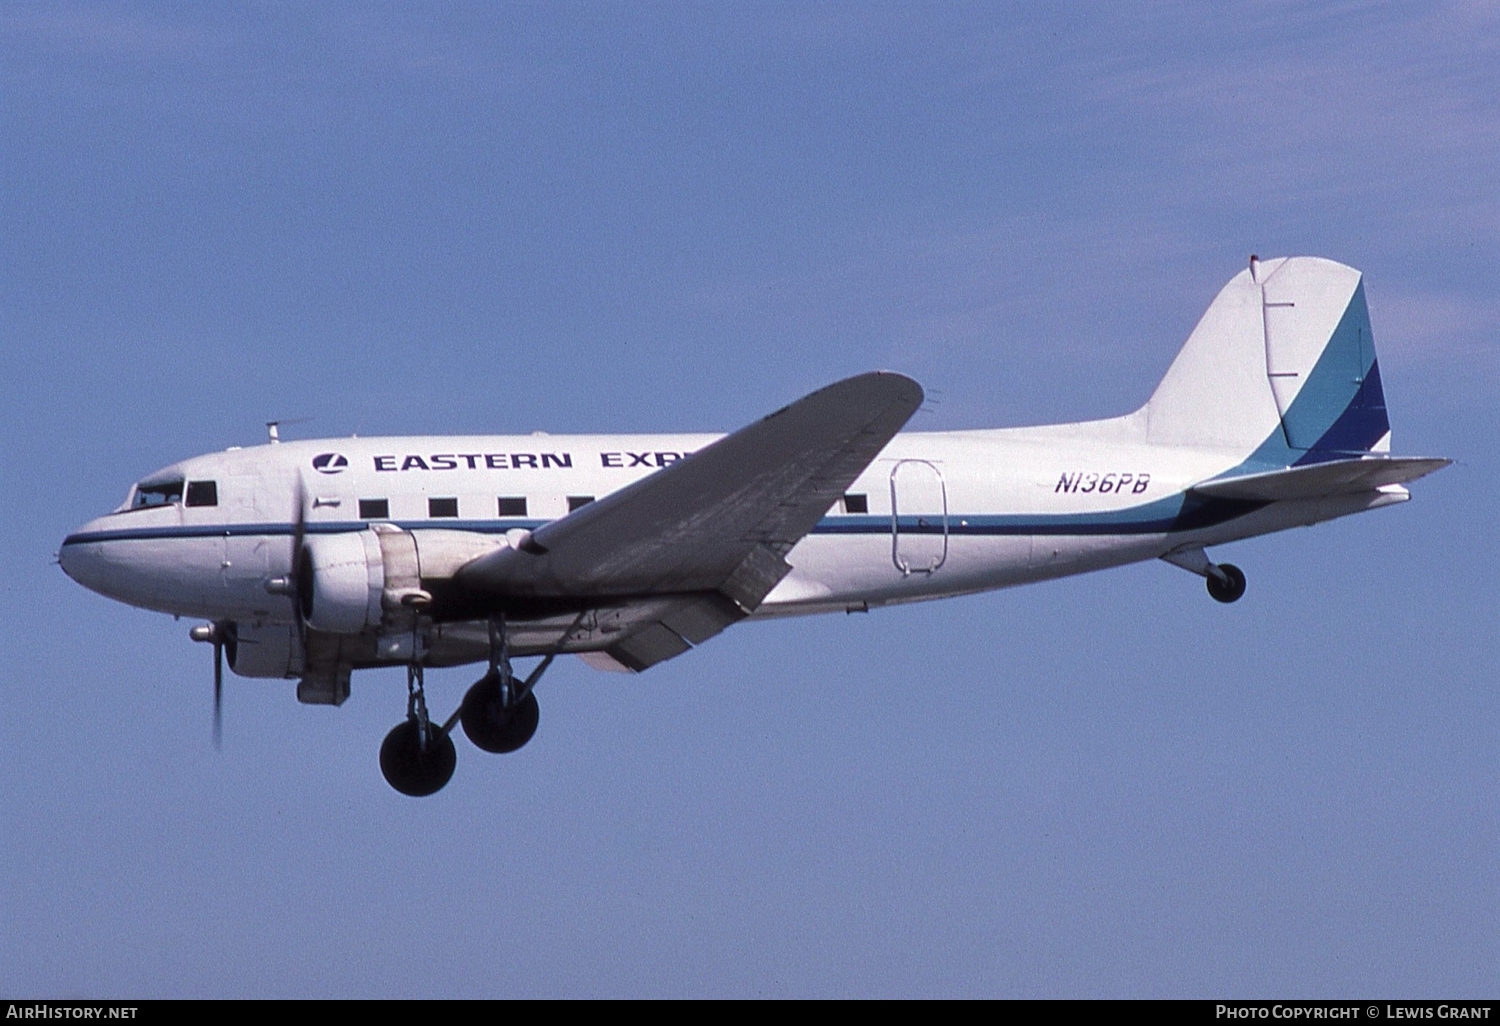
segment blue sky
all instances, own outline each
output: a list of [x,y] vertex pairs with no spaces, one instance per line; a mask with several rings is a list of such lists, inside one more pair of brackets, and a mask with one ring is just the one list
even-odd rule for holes
[[[880,5],[13,5],[0,12],[0,344],[9,400],[0,409],[4,513],[0,755],[0,991],[36,996],[965,995],[1473,995],[1495,991],[1500,906],[1493,510],[1500,324],[1500,20],[1486,4],[1160,4],[1120,6]],[[912,373],[930,392],[918,429],[1010,425],[1121,414],[1142,402],[1208,302],[1251,253],[1325,255],[1364,269],[1398,452],[1458,459],[1397,509],[1225,548],[1251,580],[1243,602],[1219,608],[1191,575],[1157,564],[912,609],[741,627],[636,679],[564,662],[548,676],[534,743],[502,759],[462,746],[455,781],[432,801],[401,799],[378,776],[376,748],[404,710],[400,674],[366,674],[339,710],[298,707],[289,684],[230,678],[223,752],[210,745],[210,659],[181,623],[94,597],[50,564],[67,530],[117,503],[132,480],[179,457],[261,439],[266,419],[307,417],[286,434],[732,429],[838,376],[881,367]],[[446,709],[475,675],[444,670],[428,686]]]

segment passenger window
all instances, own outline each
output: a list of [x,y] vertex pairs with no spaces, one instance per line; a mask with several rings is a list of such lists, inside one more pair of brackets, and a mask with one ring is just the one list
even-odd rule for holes
[[868,500],[866,494],[846,494],[843,499],[844,509],[847,514],[868,514]]
[[218,502],[216,481],[191,481],[187,483],[186,498],[186,505],[190,507],[210,507],[217,506]]
[[456,518],[458,514],[458,500],[454,498],[429,498],[428,502],[429,510],[429,516],[435,518]]
[[182,500],[183,480],[149,484],[139,484],[136,489],[132,509],[153,508],[178,503]]
[[499,497],[498,502],[498,516],[503,517],[523,517],[527,515],[527,498],[523,497]]
[[573,512],[582,507],[595,501],[594,496],[567,496],[569,512]]
[[382,520],[389,519],[389,500],[383,499],[361,499],[358,503],[359,518],[364,519],[373,519]]

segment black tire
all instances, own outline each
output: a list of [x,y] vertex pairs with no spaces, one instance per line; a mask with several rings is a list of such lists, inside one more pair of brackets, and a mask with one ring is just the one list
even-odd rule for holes
[[1212,598],[1221,603],[1233,603],[1243,596],[1246,590],[1246,579],[1244,573],[1234,564],[1218,564],[1218,569],[1223,572],[1226,579],[1222,581],[1213,574],[1207,575],[1207,589]]
[[485,751],[500,754],[512,752],[524,746],[536,732],[539,722],[539,706],[534,693],[529,693],[516,708],[507,711],[501,703],[498,675],[487,675],[469,689],[461,705],[460,720],[466,735],[476,746]]
[[421,751],[419,740],[419,725],[415,719],[408,719],[391,730],[381,746],[380,755],[381,770],[387,781],[394,789],[408,796],[419,797],[430,795],[443,788],[453,775],[456,765],[456,750],[451,738],[435,725],[429,726],[429,746],[426,752]]

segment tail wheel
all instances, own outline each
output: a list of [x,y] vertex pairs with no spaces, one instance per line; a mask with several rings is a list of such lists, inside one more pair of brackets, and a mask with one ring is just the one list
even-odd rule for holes
[[1236,565],[1225,563],[1217,564],[1217,568],[1223,575],[1223,579],[1211,572],[1206,576],[1207,589],[1212,598],[1221,603],[1233,603],[1243,596],[1246,590],[1246,579],[1244,574]]

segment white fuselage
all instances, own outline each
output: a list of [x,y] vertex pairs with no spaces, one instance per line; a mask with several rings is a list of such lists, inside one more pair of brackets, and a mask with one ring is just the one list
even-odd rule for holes
[[[781,615],[855,609],[983,591],[1114,566],[1337,517],[1407,498],[1399,485],[1354,496],[1267,504],[1204,502],[1185,490],[1238,464],[1241,451],[1148,444],[1134,415],[1113,420],[1035,428],[899,434],[787,558],[794,569],[772,591],[755,615]],[[294,527],[301,502],[307,535],[362,531],[378,523],[441,540],[462,537],[470,555],[568,513],[571,505],[602,497],[713,442],[719,435],[532,435],[517,436],[355,438],[291,442],[205,455],[178,463],[140,482],[120,510],[90,522],[66,540],[59,557],[69,575],[97,592],[133,605],[179,615],[246,624],[285,624],[295,620],[290,600],[267,585],[292,573]],[[473,645],[447,654],[448,663],[483,658],[482,624],[468,632]]]

